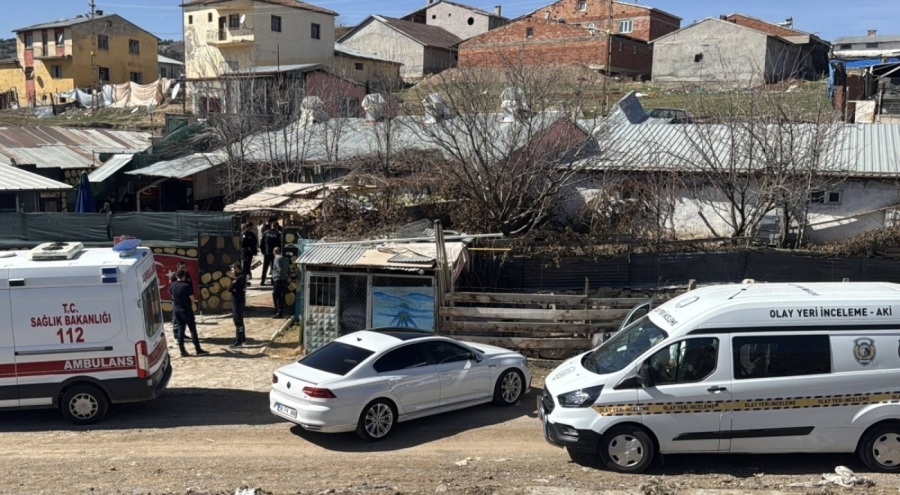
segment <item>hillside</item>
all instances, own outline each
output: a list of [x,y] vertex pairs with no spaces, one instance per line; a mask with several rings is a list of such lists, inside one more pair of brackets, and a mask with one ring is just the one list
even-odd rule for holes
[[14,58],[16,57],[16,42],[15,38],[10,38],[8,39],[0,39],[0,60]]

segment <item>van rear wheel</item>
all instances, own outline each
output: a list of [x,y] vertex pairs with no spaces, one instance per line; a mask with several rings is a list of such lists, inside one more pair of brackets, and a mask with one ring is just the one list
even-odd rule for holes
[[64,417],[74,424],[79,425],[84,425],[93,424],[99,421],[104,417],[108,410],[109,402],[106,396],[101,390],[96,387],[88,385],[78,385],[70,389],[65,392],[60,403],[60,409]]
[[606,467],[613,471],[625,473],[640,473],[647,469],[652,461],[655,454],[655,446],[650,436],[642,428],[624,425],[613,428],[602,437],[600,445],[600,457]]
[[896,473],[900,471],[900,424],[888,423],[873,428],[867,432],[861,440],[859,454],[862,461],[871,469],[875,471]]

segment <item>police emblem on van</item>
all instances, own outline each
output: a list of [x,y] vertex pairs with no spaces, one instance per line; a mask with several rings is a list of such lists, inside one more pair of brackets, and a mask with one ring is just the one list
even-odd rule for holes
[[854,357],[858,363],[864,366],[867,366],[874,361],[876,354],[876,348],[874,342],[871,338],[859,338],[854,340],[854,346],[853,353]]

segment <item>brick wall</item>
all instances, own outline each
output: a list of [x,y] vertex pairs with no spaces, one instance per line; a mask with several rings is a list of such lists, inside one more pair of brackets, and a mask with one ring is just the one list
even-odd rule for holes
[[[680,28],[680,20],[676,17],[651,9],[634,5],[627,5],[614,2],[612,16],[613,20],[612,31],[620,34],[620,20],[632,20],[632,31],[624,34],[646,41],[651,40]],[[580,10],[580,0],[562,0],[535,11],[530,17],[534,18],[555,20],[562,18],[568,24],[579,24],[586,25],[592,22],[597,30],[607,30],[610,15],[609,1],[603,0],[585,0],[585,10]]]
[[729,21],[741,26],[747,27],[773,35],[782,37],[801,36],[807,34],[801,32],[756,19],[737,14],[732,14],[727,16],[725,20]]

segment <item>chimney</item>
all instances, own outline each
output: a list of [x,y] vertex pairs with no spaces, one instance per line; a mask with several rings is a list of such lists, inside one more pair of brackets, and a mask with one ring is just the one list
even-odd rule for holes
[[427,5],[431,5],[433,4],[433,0],[428,0],[428,1]]
[[729,16],[725,15],[720,15],[719,18],[721,20],[725,21],[729,20],[726,18]]
[[96,10],[95,11],[96,15],[99,16],[105,15],[104,14],[103,10],[98,10],[100,9]]
[[494,16],[499,17],[501,17],[501,6],[499,5],[495,6],[494,7]]
[[872,37],[876,36],[877,32],[877,30],[871,29],[873,30],[868,30],[868,36],[871,37]]

